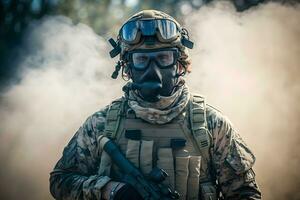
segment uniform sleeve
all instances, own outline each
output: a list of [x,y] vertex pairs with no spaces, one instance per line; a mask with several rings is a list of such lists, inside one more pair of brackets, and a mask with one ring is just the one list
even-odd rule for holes
[[63,200],[66,199],[71,200],[80,199],[89,200],[91,199],[96,200],[101,199],[101,189],[110,179],[109,177],[96,175],[100,160],[100,154],[98,146],[97,139],[101,134],[104,129],[106,111],[108,107],[90,116],[86,121],[79,129],[64,149],[62,157],[57,163],[50,175],[50,192],[54,198]]
[[208,116],[208,125],[213,137],[212,161],[213,161],[214,170],[221,192],[225,199],[232,200],[257,200],[261,199],[261,192],[260,192],[255,179],[255,174],[253,170],[253,166],[255,162],[255,157],[249,148],[235,130],[229,120],[219,112],[209,107]]

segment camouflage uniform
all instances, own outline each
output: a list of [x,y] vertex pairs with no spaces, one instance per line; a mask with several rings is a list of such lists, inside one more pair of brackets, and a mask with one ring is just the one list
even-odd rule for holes
[[[98,170],[101,153],[99,149],[99,142],[97,138],[102,135],[105,128],[105,123],[107,115],[108,105],[105,108],[91,115],[76,133],[64,150],[62,158],[60,159],[51,173],[50,182],[50,190],[52,195],[57,199],[101,199],[101,188],[112,179],[107,176],[102,176],[98,175]],[[255,175],[252,169],[255,159],[255,157],[232,126],[228,119],[215,109],[208,105],[206,109],[206,117],[208,129],[213,137],[211,151],[212,171],[217,182],[218,187],[224,199],[243,199],[254,200],[261,199],[261,194],[255,180]],[[187,110],[182,111],[187,113]]]

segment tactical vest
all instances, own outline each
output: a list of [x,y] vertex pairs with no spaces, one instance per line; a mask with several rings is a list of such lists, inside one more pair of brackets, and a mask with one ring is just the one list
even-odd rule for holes
[[[218,199],[214,179],[211,175],[211,162],[210,153],[212,141],[212,137],[207,127],[206,116],[206,108],[205,99],[199,95],[191,95],[188,105],[178,116],[169,123],[161,125],[151,124],[136,117],[133,110],[128,105],[126,99],[116,100],[110,104],[107,114],[104,135],[114,140],[119,146],[121,150],[131,162],[145,174],[148,174],[154,166],[164,169],[169,175],[165,181],[172,188],[177,190],[181,195],[180,199],[197,200],[195,199],[208,200],[214,200]],[[99,170],[99,174],[104,175],[108,175],[116,179],[122,176],[121,172],[110,161],[109,156],[104,153],[101,157]]]

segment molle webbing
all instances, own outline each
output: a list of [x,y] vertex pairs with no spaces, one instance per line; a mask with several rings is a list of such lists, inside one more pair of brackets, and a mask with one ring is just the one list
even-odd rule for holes
[[115,139],[117,133],[119,128],[122,115],[122,112],[124,108],[124,103],[127,102],[123,99],[119,99],[111,103],[108,109],[107,113],[105,126],[104,135],[110,138]]
[[209,179],[208,164],[208,163],[210,159],[210,154],[209,154],[211,143],[211,136],[207,128],[206,115],[206,105],[204,97],[197,95],[192,95],[190,99],[189,111],[190,117],[190,122],[192,134],[196,142],[198,148],[202,157],[201,166],[200,180],[205,180]]

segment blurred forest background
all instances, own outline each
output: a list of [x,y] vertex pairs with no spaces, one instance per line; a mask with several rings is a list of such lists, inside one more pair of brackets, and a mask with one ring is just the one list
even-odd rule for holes
[[[13,81],[18,81],[17,72],[18,58],[21,54],[21,45],[28,25],[32,22],[48,15],[63,15],[72,19],[74,23],[83,23],[89,25],[98,34],[105,37],[115,36],[118,28],[126,17],[142,9],[160,9],[170,14],[175,17],[180,21],[186,15],[193,10],[198,9],[204,4],[208,3],[212,0],[164,0],[166,1],[155,0],[151,1],[147,0],[144,1],[138,0],[54,0],[1,0],[0,3],[0,90]],[[262,1],[263,0],[232,0],[238,11],[242,11]],[[285,2],[293,2],[290,0],[279,0]]]

